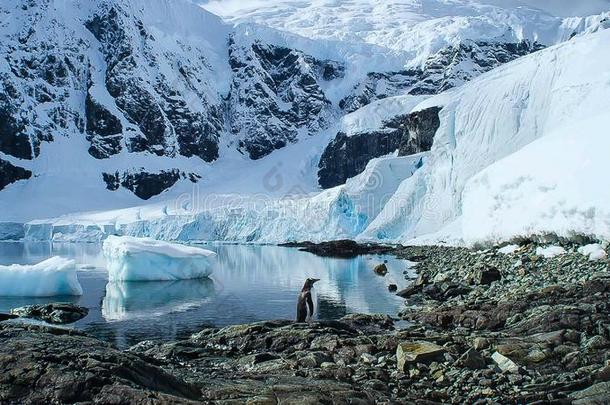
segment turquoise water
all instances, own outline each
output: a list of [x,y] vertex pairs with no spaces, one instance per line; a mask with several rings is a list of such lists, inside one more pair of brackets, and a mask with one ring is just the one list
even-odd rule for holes
[[[31,304],[61,301],[69,301],[89,308],[91,313],[87,317],[67,327],[77,328],[109,341],[120,347],[127,347],[142,340],[170,340],[187,336],[207,326],[223,326],[272,319],[293,319],[295,315],[296,299],[306,277],[320,278],[315,289],[316,319],[336,319],[353,312],[397,314],[404,301],[387,290],[387,284],[396,283],[400,289],[408,283],[403,273],[407,271],[413,274],[407,263],[390,256],[363,256],[353,259],[322,258],[296,249],[274,246],[214,244],[203,246],[218,253],[213,273],[209,279],[168,282],[108,282],[104,259],[99,244],[49,243],[20,243],[0,242],[0,264],[33,264],[55,255],[76,259],[78,269],[78,277],[84,291],[82,297],[20,298],[0,297],[0,312],[8,312],[11,308]],[[388,260],[388,274],[384,277],[375,275],[371,268],[384,260]]]

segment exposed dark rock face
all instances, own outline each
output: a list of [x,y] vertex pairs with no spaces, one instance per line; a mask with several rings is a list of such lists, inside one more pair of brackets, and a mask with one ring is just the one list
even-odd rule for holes
[[0,190],[4,189],[6,186],[19,180],[25,180],[30,178],[33,172],[17,166],[12,165],[10,162],[0,159]]
[[[131,191],[140,198],[146,200],[161,193],[174,185],[178,180],[187,178],[187,175],[176,169],[165,171],[161,171],[157,173],[149,173],[142,170],[141,172],[107,173],[103,173],[103,179],[107,186],[107,190],[115,191],[121,186]],[[188,177],[191,182],[197,182],[199,178],[197,175],[189,174]]]
[[404,129],[399,148],[399,156],[405,156],[430,150],[433,143],[434,136],[440,125],[439,113],[441,109],[440,107],[433,107],[408,114],[404,121]]
[[111,113],[102,105],[97,102],[88,93],[86,101],[86,130],[88,134],[87,138],[91,143],[89,153],[96,158],[101,159],[106,158],[118,153],[122,150],[121,142],[123,129],[120,120]]
[[429,57],[422,68],[395,72],[372,72],[367,75],[366,79],[357,85],[350,94],[340,101],[340,107],[347,112],[352,112],[365,105],[369,104],[373,101],[400,94],[436,94],[453,87],[460,85],[469,80],[500,65],[543,48],[541,44],[528,42],[512,43],[500,43],[465,41],[454,46],[444,48]]
[[318,175],[319,179],[319,183],[322,188],[329,188],[344,183],[349,178],[361,173],[371,159],[391,153],[396,150],[399,146],[401,138],[401,130],[397,128],[389,131],[382,130],[378,131],[356,134],[350,136],[342,132],[338,133],[335,138],[326,148],[320,158]]
[[[24,3],[20,9],[23,25],[20,30],[9,35],[3,36],[0,51],[9,69],[0,74],[0,151],[21,159],[33,159],[40,154],[40,142],[53,141],[53,135],[69,132],[81,133],[85,127],[82,113],[71,106],[70,99],[82,96],[86,78],[86,44],[81,40],[70,35],[69,30],[61,21],[50,21],[46,27],[39,26],[50,6],[48,0],[36,3]],[[45,30],[52,29],[64,38],[61,44],[54,43],[43,37],[34,34],[38,29]]]
[[247,153],[253,159],[258,159],[267,155],[273,151],[296,141],[299,134],[304,131],[310,135],[328,126],[332,115],[332,108],[319,83],[343,76],[344,67],[335,61],[322,61],[292,49],[255,42],[247,48],[232,41],[229,50],[229,59],[233,72],[233,80],[229,96],[228,109],[231,120],[231,132],[239,137],[239,148]]
[[297,247],[299,250],[309,252],[322,257],[351,258],[366,254],[382,254],[394,251],[396,247],[390,246],[386,246],[375,244],[363,244],[350,240],[335,240],[337,241],[332,241],[317,243],[307,241],[305,242],[293,242],[281,244],[279,246],[292,247]]
[[[222,108],[220,104],[213,104],[206,94],[209,85],[200,81],[197,76],[206,74],[208,69],[204,54],[197,60],[184,61],[168,52],[158,56],[153,50],[154,37],[147,32],[141,21],[135,20],[117,8],[111,7],[92,18],[86,25],[100,43],[108,66],[104,84],[117,105],[123,112],[133,127],[125,129],[129,131],[126,141],[128,149],[132,152],[141,152],[145,151],[159,155],[174,156],[178,154],[189,157],[198,156],[209,163],[218,157],[218,141],[223,125]],[[158,61],[159,57],[172,59],[175,64],[179,65],[179,77],[173,81],[162,73]],[[135,48],[137,43],[142,44],[140,48]],[[181,92],[180,88],[188,89]]]
[[89,311],[87,308],[68,303],[49,303],[51,304],[34,305],[17,308],[11,310],[11,314],[19,317],[36,319],[55,324],[66,324],[75,322],[85,317]]
[[375,131],[352,134],[338,133],[325,149],[320,158],[318,176],[321,188],[330,188],[344,183],[348,179],[362,172],[370,160],[399,150],[400,157],[430,150],[434,136],[440,124],[439,115],[440,107],[432,107],[427,109],[409,114],[399,115],[383,123],[381,127]]

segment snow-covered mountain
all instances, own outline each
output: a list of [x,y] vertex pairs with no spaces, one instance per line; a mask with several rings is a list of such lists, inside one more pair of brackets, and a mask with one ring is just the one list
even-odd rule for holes
[[[517,67],[535,60],[541,72],[553,73],[555,57],[574,45],[586,53],[608,24],[608,13],[589,17],[568,13],[567,17],[518,2],[443,0],[374,2],[369,0],[292,2],[279,0],[233,10],[231,1],[203,5],[223,19],[186,0],[60,0],[22,1],[0,4],[0,219],[3,237],[61,238],[96,238],[106,233],[119,232],[170,239],[222,239],[260,241],[356,237],[402,241],[439,230],[473,206],[461,191],[484,192],[465,183],[483,169],[546,133],[539,127],[522,140],[513,142],[515,125],[483,122],[476,125],[478,141],[468,144],[472,162],[460,175],[460,153],[443,150],[460,137],[446,134],[450,127],[462,135],[450,112],[471,99],[462,94],[486,95],[496,109],[478,119],[502,116],[517,120],[506,102],[527,105],[534,95],[524,91],[512,96],[510,88],[487,84],[491,76],[505,74],[505,83],[528,82],[533,74]],[[437,220],[430,222],[418,205],[427,194],[441,199]],[[547,109],[527,110],[541,121]],[[602,48],[587,56],[592,60],[604,58]],[[552,74],[558,76],[575,67],[565,65]],[[583,77],[579,87],[595,82],[593,77]],[[566,40],[568,45],[535,52]],[[436,170],[456,176],[442,180]],[[471,239],[488,240],[490,231]],[[24,229],[19,223],[40,218]],[[319,192],[319,185],[339,187]],[[493,135],[503,124],[507,133]],[[100,211],[94,214],[72,214],[85,211]],[[592,11],[603,11],[603,1]],[[542,89],[538,97],[551,97]],[[59,220],[44,219],[70,214]],[[564,117],[581,118],[571,112]]]

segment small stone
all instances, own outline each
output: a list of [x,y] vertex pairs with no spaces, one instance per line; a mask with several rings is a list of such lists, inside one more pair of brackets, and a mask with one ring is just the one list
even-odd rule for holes
[[389,284],[388,287],[388,291],[391,292],[396,292],[397,290],[397,285],[395,284]]
[[363,353],[362,355],[361,353],[360,359],[363,363],[370,364],[372,364],[376,362],[377,360],[378,359],[374,356],[368,353]]
[[473,348],[477,350],[482,350],[487,349],[490,345],[489,339],[481,337],[478,337],[473,340]]

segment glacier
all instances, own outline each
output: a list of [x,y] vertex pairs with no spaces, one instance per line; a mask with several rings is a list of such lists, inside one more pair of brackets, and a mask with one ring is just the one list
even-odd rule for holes
[[[483,75],[462,87],[428,99],[414,109],[436,105],[441,106],[441,123],[426,165],[399,186],[391,201],[393,205],[383,210],[360,237],[364,239],[377,239],[415,243],[426,243],[449,239],[467,244],[495,243],[515,237],[525,237],[549,233],[568,238],[580,233],[604,240],[610,239],[609,216],[607,205],[610,197],[599,176],[608,170],[608,160],[602,156],[609,142],[606,132],[610,117],[610,83],[607,67],[610,62],[607,46],[610,40],[610,30],[600,30],[524,57]],[[587,60],[591,62],[574,64],[573,60]]]
[[24,265],[16,264],[5,266],[0,266],[0,296],[11,297],[40,297],[63,296],[79,296],[83,294],[82,288],[78,280],[74,260],[64,258],[55,256],[33,265]]
[[[401,95],[378,100],[352,113],[338,117],[332,126],[317,133],[298,133],[298,140],[253,161],[234,147],[242,135],[219,137],[219,158],[211,163],[192,156],[177,156],[172,148],[131,153],[124,149],[107,159],[81,158],[81,152],[91,146],[82,133],[56,137],[52,142],[40,142],[41,159],[24,160],[1,151],[0,158],[34,171],[33,179],[16,181],[1,192],[0,238],[31,241],[98,242],[114,234],[177,241],[213,240],[264,243],[345,238],[396,243],[492,244],[542,234],[569,238],[583,236],[604,240],[610,239],[607,203],[609,197],[598,174],[608,170],[601,153],[609,144],[603,135],[609,113],[608,54],[604,44],[610,41],[608,12],[597,16],[560,17],[526,7],[461,1],[458,10],[448,14],[445,2],[429,0],[423,3],[440,6],[422,11],[419,2],[407,2],[416,8],[398,14],[406,21],[397,34],[378,17],[397,7],[394,1],[377,10],[374,2],[360,0],[349,5],[372,10],[363,29],[347,37],[352,20],[317,22],[341,28],[333,32],[321,25],[312,32],[298,28],[298,24],[282,27],[274,22],[278,8],[270,2],[270,19],[258,18],[263,15],[224,16],[243,23],[235,27],[191,4],[172,5],[166,0],[155,0],[156,7],[144,7],[144,2],[97,1],[69,14],[61,35],[74,31],[86,37],[95,86],[79,90],[69,103],[77,111],[90,96],[120,117],[117,105],[102,88],[109,44],[82,33],[82,22],[112,4],[137,16],[156,39],[153,52],[157,56],[173,50],[176,62],[192,59],[202,50],[209,62],[200,66],[205,79],[199,90],[209,100],[220,103],[238,83],[222,75],[231,69],[225,56],[228,37],[245,48],[261,42],[272,52],[286,52],[307,65],[301,70],[309,72],[332,58],[345,65],[345,77],[317,83],[338,115],[337,101],[364,75],[374,70],[389,72],[415,65],[442,47],[466,40],[538,41],[546,45],[559,44],[518,59],[438,95]],[[389,117],[440,107],[440,124],[430,151],[401,158],[394,153],[371,160],[363,172],[337,187],[320,191],[315,173],[321,153],[339,130],[351,133],[378,129]],[[183,174],[174,185],[144,203],[124,186],[135,172],[147,170],[155,173],[174,168]],[[40,23],[55,25],[54,19],[65,7],[54,6]],[[171,80],[178,74],[165,62],[154,68]],[[426,41],[400,41],[414,26]],[[293,17],[307,19],[318,12],[305,9]],[[100,175],[116,172],[116,184],[104,181]],[[266,76],[258,60],[247,66]],[[19,26],[10,23],[5,33],[19,34]],[[201,176],[201,183],[189,182],[185,173]],[[330,3],[320,0],[311,3],[324,11]],[[11,66],[1,61],[0,72],[8,74]],[[133,23],[126,34],[140,36]],[[38,32],[33,39],[54,41]],[[134,73],[139,78],[148,77],[146,69]],[[185,47],[175,45],[186,37]],[[194,102],[197,112],[205,107]],[[6,7],[7,14],[18,7]],[[288,108],[280,99],[276,105]]]
[[148,238],[139,238],[127,236],[110,236],[103,242],[103,252],[107,262],[108,274],[109,281],[155,281],[193,279],[207,277],[212,273],[212,259],[216,256],[214,252],[200,248],[155,240]]

